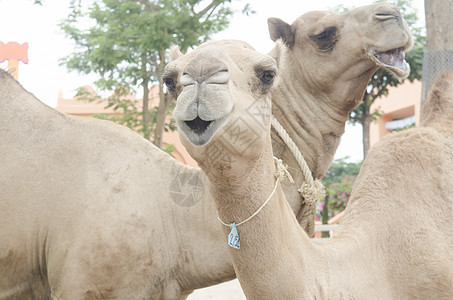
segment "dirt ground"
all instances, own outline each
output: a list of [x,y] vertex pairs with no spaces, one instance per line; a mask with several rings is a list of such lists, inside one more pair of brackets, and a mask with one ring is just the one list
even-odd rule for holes
[[194,291],[187,299],[190,300],[247,300],[243,293],[241,289],[240,285],[237,279],[231,281],[205,288]]

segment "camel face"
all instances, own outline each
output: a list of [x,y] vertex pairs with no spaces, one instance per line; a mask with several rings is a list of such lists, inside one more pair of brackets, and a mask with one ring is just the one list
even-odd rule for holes
[[[310,12],[302,15],[291,26],[279,19],[273,18],[268,20],[270,35],[273,40],[282,39],[293,53],[294,63],[300,64],[305,77],[310,78],[307,82],[320,83],[326,88],[326,82],[341,82],[363,77],[364,73],[371,75],[379,66],[392,71],[400,78],[408,76],[410,69],[404,58],[404,52],[412,46],[412,37],[406,23],[397,7],[385,3],[381,3],[357,8],[345,14],[323,11]],[[304,60],[308,56],[310,60]]]
[[195,145],[203,145],[209,141],[217,130],[225,124],[228,116],[233,108],[233,103],[230,98],[229,88],[230,74],[229,68],[224,61],[229,60],[228,56],[222,49],[212,46],[208,46],[197,51],[191,60],[187,60],[187,62],[182,69],[182,73],[179,78],[179,83],[182,89],[178,97],[178,101],[174,111],[175,118],[180,129],[191,143]]
[[363,38],[364,46],[370,58],[379,66],[394,72],[398,77],[403,78],[409,76],[410,68],[404,58],[405,56],[404,51],[409,50],[412,45],[412,39],[410,31],[398,7],[384,3],[368,7],[362,7],[351,11],[348,17],[354,20],[359,20],[364,16],[368,16],[364,23],[374,24],[369,28],[372,30],[364,30],[363,24],[355,24],[355,29]]
[[246,156],[256,149],[263,148],[261,144],[269,134],[271,109],[269,93],[277,71],[275,60],[266,55],[257,53],[252,47],[243,42],[237,41],[206,42],[191,53],[179,57],[166,66],[163,79],[169,90],[177,99],[174,116],[178,126],[183,144],[194,157],[203,160],[208,155],[206,149],[211,142],[222,143],[222,147],[227,147],[231,152]]

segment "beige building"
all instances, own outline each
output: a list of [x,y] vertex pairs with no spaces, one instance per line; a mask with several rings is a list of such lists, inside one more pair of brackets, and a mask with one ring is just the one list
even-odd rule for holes
[[383,115],[370,125],[370,147],[385,135],[399,129],[415,124],[416,126],[419,124],[420,114],[420,105],[422,86],[421,81],[415,81],[411,84],[408,80],[396,87],[390,87],[389,92],[387,96],[378,98],[372,105],[370,111],[372,112],[378,109]]
[[[100,114],[104,113],[113,114],[115,113],[112,108],[105,108],[108,103],[106,99],[92,102],[80,101],[74,98],[70,99],[63,99],[61,92],[58,97],[56,109],[67,114],[86,117],[90,117],[94,114]],[[197,163],[190,156],[180,141],[177,130],[173,132],[165,132],[163,136],[163,144],[172,144],[175,146],[175,150],[170,154],[175,158],[183,163],[193,166],[197,166]],[[153,86],[150,90],[150,107],[157,106],[159,99],[157,86]],[[90,87],[84,87],[88,90],[95,91]],[[130,97],[135,98],[132,95]]]

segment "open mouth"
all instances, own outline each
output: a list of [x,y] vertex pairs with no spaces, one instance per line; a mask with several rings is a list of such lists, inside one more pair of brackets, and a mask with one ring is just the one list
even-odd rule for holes
[[399,49],[395,49],[384,52],[374,51],[374,55],[378,60],[387,65],[392,66],[397,65],[395,64],[400,64],[404,61],[405,57],[405,53],[402,48],[397,48]]
[[228,116],[218,118],[214,120],[209,121],[203,120],[198,115],[195,119],[186,121],[180,120],[175,120],[180,130],[188,140],[192,144],[198,146],[204,145],[210,141],[218,130],[224,126],[228,119]]
[[201,134],[205,133],[212,121],[206,121],[197,116],[195,119],[188,121],[183,122],[196,134],[199,135],[203,135]]
[[374,50],[371,56],[376,63],[380,66],[390,70],[394,72],[399,77],[403,78],[409,76],[410,68],[408,64],[405,60],[405,53],[403,47],[382,52]]

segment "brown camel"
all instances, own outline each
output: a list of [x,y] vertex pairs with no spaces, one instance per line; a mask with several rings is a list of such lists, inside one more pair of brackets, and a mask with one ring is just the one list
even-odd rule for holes
[[[250,66],[238,68],[231,60],[242,45],[225,43],[207,44],[188,55],[180,57],[168,66],[171,71],[179,70],[182,74],[175,114],[180,130],[181,139],[193,158],[197,160],[209,178],[211,193],[215,201],[221,223],[225,225],[225,240],[231,246],[229,250],[237,276],[248,299],[449,299],[453,296],[453,195],[453,79],[453,75],[445,76],[435,85],[425,106],[422,127],[386,137],[372,148],[354,185],[350,202],[341,225],[332,240],[325,244],[315,244],[300,227],[286,199],[279,182],[285,173],[280,164],[275,168],[271,143],[269,120],[265,118],[260,122],[251,119],[246,108],[256,102],[266,105],[270,102],[267,93],[275,68],[268,59],[257,58],[248,60]],[[235,132],[242,132],[242,140],[252,141],[242,154],[237,152],[238,142]],[[243,82],[248,82],[252,92],[252,96],[241,91]],[[213,159],[211,148],[223,153],[222,159]],[[194,102],[197,106],[196,113],[192,110]],[[203,121],[208,116],[210,121]]]
[[[281,40],[288,46],[282,50],[278,45],[269,54],[277,60],[281,78],[272,91],[272,113],[285,129],[302,153],[314,178],[319,179],[325,175],[332,161],[345,127],[349,112],[360,103],[369,80],[373,73],[380,67],[393,71],[400,77],[406,77],[409,73],[408,65],[404,60],[404,50],[409,49],[412,43],[410,32],[398,8],[385,3],[381,3],[357,8],[343,15],[328,11],[306,13],[300,17],[291,25],[275,18],[269,19],[269,29],[272,40]],[[299,187],[304,183],[305,177],[291,152],[274,129],[272,135],[274,154],[284,161],[295,180],[295,184],[283,183],[284,192],[294,211],[299,212],[297,219],[310,235],[313,229],[315,206],[313,202],[306,203],[302,210],[294,207],[295,199],[300,196],[294,186]]]

